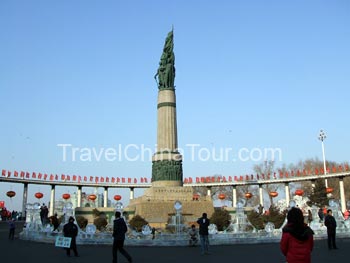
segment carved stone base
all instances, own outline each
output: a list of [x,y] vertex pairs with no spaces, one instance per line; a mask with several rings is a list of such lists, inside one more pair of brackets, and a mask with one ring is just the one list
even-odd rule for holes
[[151,226],[158,227],[165,227],[171,218],[176,212],[174,207],[175,201],[180,201],[182,204],[182,214],[186,225],[190,225],[195,222],[205,212],[210,217],[214,211],[212,199],[208,196],[201,197],[197,200],[193,200],[193,191],[191,187],[151,187],[145,191],[145,194],[141,197],[131,200],[129,205],[125,210],[134,215],[139,215],[146,219],[150,224]]

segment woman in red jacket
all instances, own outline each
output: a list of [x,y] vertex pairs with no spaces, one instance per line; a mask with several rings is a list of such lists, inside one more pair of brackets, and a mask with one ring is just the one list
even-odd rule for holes
[[288,213],[287,218],[287,225],[283,229],[282,237],[280,243],[280,248],[282,252],[285,256],[288,263],[311,263],[311,254],[313,247],[313,233],[312,229],[305,224],[303,215],[302,211],[298,208],[292,207]]

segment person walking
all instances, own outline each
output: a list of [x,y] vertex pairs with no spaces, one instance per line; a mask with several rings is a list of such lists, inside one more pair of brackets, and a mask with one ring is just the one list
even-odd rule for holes
[[203,213],[201,218],[198,219],[197,222],[199,225],[199,231],[201,246],[201,253],[202,255],[206,254],[210,254],[209,251],[209,235],[208,228],[210,224],[210,220],[207,218],[207,214],[205,213]]
[[307,263],[311,263],[311,253],[313,249],[314,241],[313,235],[314,233],[311,228],[304,223],[304,219],[302,211],[298,208],[294,207],[289,210],[287,217],[287,224],[282,230],[282,235],[280,243],[280,248],[288,263],[301,263],[299,262]]
[[16,226],[15,225],[15,219],[11,219],[9,223],[9,239],[14,240],[15,230]]
[[115,213],[115,219],[113,223],[113,239],[114,237],[112,254],[113,258],[112,263],[117,263],[117,251],[119,250],[120,253],[127,259],[129,263],[132,262],[132,258],[129,254],[124,248],[125,233],[127,232],[127,226],[123,218],[121,218],[121,214],[118,210]]
[[70,257],[70,250],[72,249],[74,253],[75,257],[79,257],[77,250],[76,241],[76,237],[78,233],[78,228],[76,224],[74,224],[75,219],[71,216],[69,219],[68,223],[64,225],[63,229],[63,233],[65,237],[70,237],[71,239],[71,243],[69,248],[66,248],[66,252],[68,257]]
[[336,228],[337,226],[336,221],[332,214],[332,210],[328,208],[327,213],[327,214],[325,218],[325,222],[324,223],[327,228],[327,236],[328,246],[329,250],[334,249],[338,249],[336,245]]

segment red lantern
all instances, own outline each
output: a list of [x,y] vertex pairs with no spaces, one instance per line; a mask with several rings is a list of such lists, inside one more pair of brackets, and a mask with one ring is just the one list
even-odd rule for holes
[[301,189],[297,189],[295,192],[295,195],[302,196],[304,193],[305,192]]
[[95,194],[90,194],[88,197],[89,200],[95,201],[97,197]]
[[66,193],[62,195],[62,198],[66,200],[70,198],[70,194],[68,193]]
[[220,200],[224,200],[226,197],[226,195],[222,193],[218,195],[218,197]]
[[246,193],[245,194],[245,198],[248,199],[249,199],[253,196],[252,193],[248,192]]
[[6,194],[7,196],[11,198],[15,196],[17,194],[13,191],[8,191]]
[[123,198],[119,195],[115,195],[114,198],[117,202],[118,201],[122,199]]
[[333,188],[329,187],[326,188],[326,193],[329,194],[333,192]]
[[273,198],[278,196],[278,193],[274,191],[273,191],[268,194],[272,197],[273,197]]
[[35,197],[39,199],[40,199],[44,196],[43,193],[39,192],[37,192],[36,194],[35,192]]

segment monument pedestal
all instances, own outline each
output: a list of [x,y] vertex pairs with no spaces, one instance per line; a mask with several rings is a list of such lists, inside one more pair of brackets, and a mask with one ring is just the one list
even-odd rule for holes
[[197,199],[193,198],[193,191],[192,187],[152,187],[146,190],[143,196],[133,199],[125,210],[130,212],[135,215],[139,215],[149,222],[152,227],[156,227],[165,228],[168,223],[171,223],[171,218],[176,212],[174,207],[175,201],[180,201],[182,204],[182,211],[181,213],[184,220],[183,223],[189,226],[195,222],[205,212],[210,217],[214,211],[212,199],[208,196],[204,196]]

